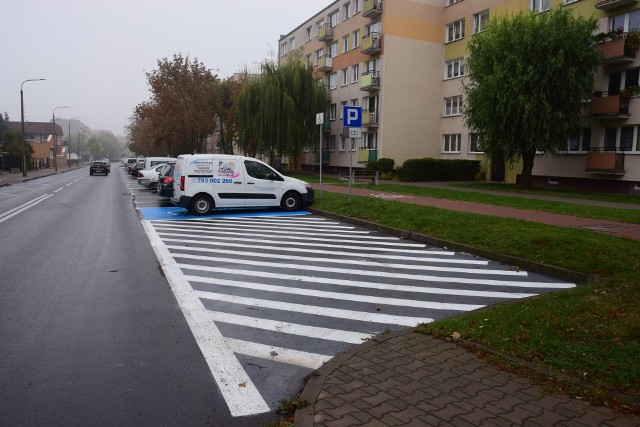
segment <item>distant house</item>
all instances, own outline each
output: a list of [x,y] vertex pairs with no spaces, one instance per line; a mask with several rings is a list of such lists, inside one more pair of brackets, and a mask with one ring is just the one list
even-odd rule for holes
[[[61,126],[56,123],[55,125],[51,122],[24,122],[24,132],[25,142],[31,144],[34,150],[32,158],[34,168],[49,168],[54,166],[54,146],[57,137],[57,158],[58,166],[62,166],[67,164],[66,153],[66,149],[61,146],[63,139],[63,131]],[[8,130],[20,134],[22,133],[21,122],[8,122]]]

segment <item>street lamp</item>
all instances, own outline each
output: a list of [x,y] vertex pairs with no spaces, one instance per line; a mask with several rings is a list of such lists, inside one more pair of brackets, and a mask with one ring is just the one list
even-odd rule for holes
[[69,107],[67,106],[63,106],[65,107],[57,107],[53,109],[53,126],[54,146],[54,167],[56,172],[58,171],[57,162],[57,134],[55,124],[55,111],[58,109],[64,109]]
[[21,125],[22,147],[22,163],[23,177],[27,177],[26,153],[26,147],[24,127],[24,114],[23,91],[23,86],[26,82],[39,81],[43,81],[47,79],[28,79],[23,81],[21,85],[20,93],[21,111]]

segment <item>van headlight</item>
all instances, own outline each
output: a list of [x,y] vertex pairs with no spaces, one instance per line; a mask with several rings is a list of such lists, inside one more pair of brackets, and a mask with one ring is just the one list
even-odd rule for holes
[[305,188],[310,189],[311,187],[311,186],[308,182],[304,182],[304,184]]

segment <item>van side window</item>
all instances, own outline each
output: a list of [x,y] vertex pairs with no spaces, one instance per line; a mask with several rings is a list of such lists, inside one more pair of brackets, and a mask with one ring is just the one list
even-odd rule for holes
[[267,180],[272,179],[273,170],[267,166],[260,163],[248,160],[245,160],[245,165],[248,175],[254,178],[259,179],[263,179]]

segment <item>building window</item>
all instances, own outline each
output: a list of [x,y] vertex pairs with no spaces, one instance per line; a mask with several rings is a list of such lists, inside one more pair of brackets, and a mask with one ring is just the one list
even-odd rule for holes
[[328,137],[327,144],[327,148],[326,146],[327,151],[335,151],[336,143],[336,136],[334,135],[329,135]]
[[347,101],[342,101],[340,107],[339,116],[340,114],[340,118],[342,121],[343,117],[344,107],[347,106]]
[[329,45],[328,52],[328,57],[333,58],[337,56],[338,52],[338,42],[336,41]]
[[353,14],[356,14],[360,12],[361,10],[361,6],[360,4],[361,0],[354,0],[354,7]]
[[461,144],[461,134],[444,134],[443,137],[443,153],[459,153]]
[[354,31],[353,32],[353,49],[355,49],[359,47],[360,45],[360,30],[356,30]]
[[283,57],[287,54],[287,43],[286,41],[282,43],[281,42],[280,49],[280,56]]
[[329,118],[331,120],[336,120],[337,116],[337,106],[335,103],[330,105]]
[[568,145],[568,152],[585,152],[589,151],[591,144],[591,128],[583,128],[580,133],[577,137],[569,138]]
[[352,67],[352,83],[355,83],[359,81],[360,73],[359,68],[359,64],[354,64]]
[[333,73],[329,75],[329,89],[332,90],[337,88],[337,74],[335,73]]
[[362,136],[362,148],[366,150],[376,150],[377,148],[377,133],[373,132],[369,133],[364,133]]
[[320,61],[323,57],[324,54],[323,49],[320,49],[316,51],[315,56],[315,65],[317,66]]
[[353,106],[357,106],[359,105],[357,97],[356,99],[352,99],[351,101],[351,105]]
[[459,2],[462,0],[446,0],[446,6],[448,6]]
[[339,151],[346,151],[346,138],[344,138],[341,134],[340,137],[340,142]]
[[341,70],[341,85],[344,86],[348,85],[348,69],[344,68],[346,69]]
[[469,152],[472,153],[483,153],[484,151],[481,145],[481,141],[478,133],[469,133]]
[[346,20],[350,18],[351,14],[350,15],[351,10],[350,3],[348,2],[343,5],[343,20]]
[[349,36],[347,33],[342,39],[342,48],[341,52],[344,53],[348,52],[349,48]]
[[487,25],[489,21],[489,9],[482,11],[473,15],[473,35],[478,33],[486,30]]
[[309,67],[312,65],[311,58],[311,54],[307,54],[309,55],[306,55],[305,60],[305,64],[308,68]]
[[640,31],[640,9],[632,12],[625,14],[612,17],[609,18],[609,31],[617,30],[621,28],[625,32],[633,32]]
[[320,31],[324,24],[324,19],[319,19],[315,24],[315,35],[314,37],[318,35]]
[[445,79],[448,79],[460,77],[464,75],[464,58],[458,58],[453,60],[445,62]]
[[462,96],[455,96],[457,97],[444,98],[444,116],[456,116],[462,114]]
[[530,11],[534,12],[541,12],[548,11],[550,8],[550,0],[530,0]]
[[328,17],[329,23],[330,23],[331,27],[335,27],[339,24],[339,20],[338,11],[334,11],[336,12],[332,12]]
[[634,146],[634,139],[635,127],[621,127],[619,147],[620,151],[632,151]]
[[311,40],[312,38],[312,27],[310,26],[306,28],[305,35],[305,41],[307,42]]
[[295,48],[296,47],[295,38],[291,38],[289,41],[289,48],[288,46],[289,51],[293,51]]
[[446,33],[445,37],[447,43],[458,40],[464,38],[464,31],[465,21],[466,20],[462,19],[446,25]]
[[604,151],[638,151],[637,136],[637,127],[633,126],[631,127],[613,127],[605,129],[604,142]]

